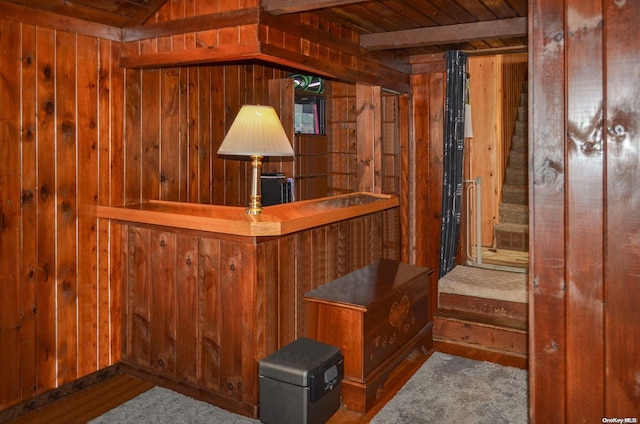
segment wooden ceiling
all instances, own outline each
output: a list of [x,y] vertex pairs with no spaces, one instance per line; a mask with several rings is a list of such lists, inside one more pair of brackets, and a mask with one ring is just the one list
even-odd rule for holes
[[[310,12],[332,21],[346,26],[361,34],[361,46],[370,51],[380,51],[399,57],[437,53],[452,49],[472,51],[497,50],[517,50],[526,46],[527,16],[528,0],[302,0],[261,0],[263,11],[276,15],[291,14]],[[151,18],[158,9],[171,0],[0,0],[0,4],[9,3],[110,27],[125,28],[141,25]]]

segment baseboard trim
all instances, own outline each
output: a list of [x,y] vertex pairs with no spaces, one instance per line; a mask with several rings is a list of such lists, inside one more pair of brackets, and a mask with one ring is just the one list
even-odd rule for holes
[[54,402],[70,396],[78,392],[105,381],[121,373],[120,364],[115,364],[65,384],[10,407],[0,411],[0,422],[5,422],[13,420]]

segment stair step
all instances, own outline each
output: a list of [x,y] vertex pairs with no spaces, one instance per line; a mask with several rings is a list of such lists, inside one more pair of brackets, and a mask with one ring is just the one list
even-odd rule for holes
[[503,202],[499,204],[499,223],[507,223],[528,225],[529,221],[529,214],[527,205],[507,203]]
[[521,120],[519,119],[515,121],[514,126],[514,134],[522,136],[527,136],[528,134],[528,122],[525,120]]
[[528,150],[528,139],[526,134],[522,135],[521,135],[514,133],[511,140],[511,152],[516,151],[520,151],[527,152]]
[[517,118],[520,119],[522,118],[526,120],[528,115],[528,108],[526,103],[523,105],[522,103],[518,108]]
[[505,172],[505,179],[504,184],[511,185],[520,186],[528,184],[528,170],[526,169],[508,166]]
[[528,168],[528,156],[526,151],[522,150],[518,151],[511,151],[509,154],[508,163],[510,167],[524,169]]
[[513,185],[504,185],[502,189],[502,202],[507,203],[523,205],[528,205],[528,187],[524,185],[517,186]]
[[439,311],[470,313],[489,318],[515,320],[519,323],[527,323],[528,311],[528,304],[524,303],[507,301],[448,293],[439,293],[438,306]]
[[525,325],[524,329],[522,323],[515,320],[488,320],[479,315],[444,311],[440,311],[434,316],[433,341],[450,343],[515,355],[525,358],[527,354],[528,332]]
[[495,224],[494,229],[495,242],[498,249],[515,250],[524,252],[528,251],[529,241],[529,229],[528,225],[499,222]]

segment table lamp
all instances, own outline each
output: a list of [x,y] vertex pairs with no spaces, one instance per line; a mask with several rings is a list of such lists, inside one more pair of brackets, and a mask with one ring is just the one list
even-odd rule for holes
[[294,153],[290,142],[274,108],[270,106],[250,105],[243,105],[240,110],[225,137],[218,151],[218,155],[243,156],[250,156],[252,168],[251,192],[248,206],[244,212],[251,215],[257,215],[262,212],[260,179],[263,156],[293,156]]

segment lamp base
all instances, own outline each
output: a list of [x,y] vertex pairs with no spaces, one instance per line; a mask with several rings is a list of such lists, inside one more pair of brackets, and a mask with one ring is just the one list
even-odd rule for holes
[[245,210],[245,214],[252,215],[257,215],[261,214],[262,210],[262,208],[260,204],[257,206],[248,206]]
[[261,181],[262,155],[251,155],[252,163],[251,161],[252,169],[251,194],[250,195],[248,207],[245,209],[245,213],[251,215],[258,215],[262,213],[261,196]]

